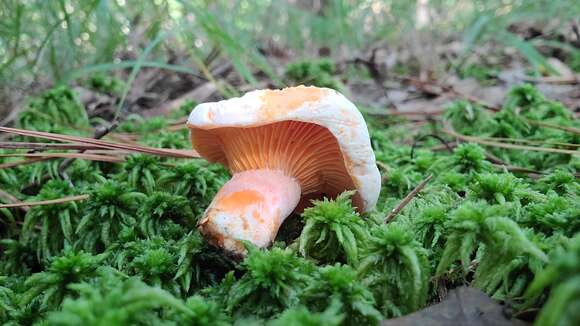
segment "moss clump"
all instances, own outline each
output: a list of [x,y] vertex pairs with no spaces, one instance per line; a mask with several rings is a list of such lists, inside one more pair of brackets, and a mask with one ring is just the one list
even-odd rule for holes
[[[575,323],[578,292],[578,235],[580,231],[580,184],[576,176],[580,161],[568,154],[527,151],[461,142],[440,133],[440,123],[418,128],[419,139],[410,138],[410,124],[403,118],[368,117],[371,142],[383,176],[382,191],[375,212],[358,213],[351,205],[352,192],[314,201],[313,206],[289,219],[273,248],[259,250],[248,245],[248,255],[244,261],[234,261],[208,244],[196,229],[196,223],[222,185],[231,177],[223,167],[198,160],[129,155],[123,163],[98,163],[78,160],[66,169],[66,178],[59,172],[59,159],[0,170],[0,189],[23,201],[50,200],[80,194],[90,196],[84,200],[34,207],[26,211],[20,208],[0,208],[0,325],[46,325],[153,325],[166,324],[227,325],[231,324],[298,325],[344,325],[377,324],[383,319],[408,314],[440,300],[439,294],[446,289],[469,283],[520,312],[539,311],[537,324]],[[534,88],[528,85],[512,89],[500,112],[493,112],[469,102],[459,101],[449,107],[444,119],[456,132],[481,138],[510,137],[509,143],[571,149],[580,143],[578,136],[561,128],[548,128],[533,121],[574,128],[579,127],[567,107],[546,99]],[[86,115],[70,89],[60,86],[32,100],[17,122],[27,129],[81,133],[91,130]],[[189,149],[187,131],[169,131],[175,117],[150,119],[134,116],[122,123],[118,131],[144,145]],[[334,76],[328,64],[310,63],[293,67],[298,78],[326,76],[316,84]],[[434,178],[388,224],[384,223],[385,216],[429,174]],[[184,116],[196,104],[190,101],[177,114]],[[14,158],[1,158],[0,163],[12,162]],[[534,169],[538,173],[530,174],[523,168]]]
[[469,64],[457,70],[459,77],[463,79],[472,78],[476,79],[476,80],[485,85],[491,85],[495,84],[495,82],[499,74],[499,70],[497,68],[489,67],[484,66],[476,64]]
[[359,261],[359,253],[360,239],[366,239],[366,230],[364,222],[357,213],[353,212],[351,204],[351,197],[353,193],[345,192],[333,201],[326,199],[319,201],[314,201],[315,206],[305,209],[302,216],[306,223],[299,239],[299,249],[302,255],[306,257],[312,257],[322,262],[344,261],[356,267]]
[[85,109],[79,101],[75,92],[68,87],[64,86],[60,86],[47,91],[34,98],[30,99],[23,112],[20,113],[16,122],[18,128],[48,132],[64,133],[81,135],[83,131],[89,129],[89,120]]
[[117,96],[121,96],[126,86],[124,82],[119,79],[112,76],[100,73],[98,73],[93,75],[88,79],[87,83],[90,88],[99,92],[111,95]]
[[335,70],[334,64],[328,60],[319,60],[317,61],[302,61],[290,64],[286,68],[285,75],[293,84],[297,85],[302,84],[335,89],[339,89],[339,83],[335,76],[334,78]]

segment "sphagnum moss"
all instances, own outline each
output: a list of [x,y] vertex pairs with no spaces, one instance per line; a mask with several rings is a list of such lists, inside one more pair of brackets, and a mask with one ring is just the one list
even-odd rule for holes
[[[537,325],[574,324],[580,262],[577,256],[580,208],[577,158],[564,154],[524,151],[472,144],[460,144],[450,151],[432,151],[429,146],[442,144],[427,137],[412,150],[407,134],[398,127],[386,128],[381,123],[402,123],[401,117],[369,121],[372,145],[385,177],[377,213],[357,215],[350,204],[348,192],[333,200],[321,200],[295,220],[297,239],[287,238],[288,244],[277,242],[274,249],[260,250],[249,247],[250,255],[242,262],[231,260],[205,242],[193,225],[229,176],[223,167],[202,162],[132,155],[124,165],[78,161],[68,168],[68,180],[61,180],[57,160],[0,170],[0,188],[22,201],[49,199],[76,194],[90,194],[89,201],[37,207],[27,210],[8,208],[0,211],[0,324],[98,325],[100,321],[110,325],[196,324],[203,325],[226,325],[244,320],[276,325],[374,323],[380,319],[410,313],[438,300],[436,284],[471,283],[519,311],[540,311]],[[544,96],[530,85],[514,88],[497,114],[471,102],[461,101],[449,106],[445,118],[457,133],[482,137],[508,137],[537,142],[544,147],[559,143],[580,144],[578,134],[538,125],[534,121],[579,128],[568,109]],[[32,100],[18,120],[18,127],[75,134],[89,126],[73,91],[61,86]],[[186,134],[147,138],[146,134],[163,131],[172,121],[165,118],[146,119],[135,117],[118,127],[148,145],[188,148]],[[387,225],[380,225],[385,215],[428,174],[435,175],[427,187]],[[540,178],[492,164],[490,157],[498,158],[509,165],[543,172]],[[105,83],[94,86],[114,91],[114,85]],[[426,126],[420,133],[429,135],[434,130]],[[193,103],[188,103],[181,113],[190,111]],[[0,164],[14,160],[0,157]]]

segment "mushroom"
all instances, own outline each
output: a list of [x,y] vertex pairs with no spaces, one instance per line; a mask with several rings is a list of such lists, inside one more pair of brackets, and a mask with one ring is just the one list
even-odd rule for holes
[[261,248],[271,244],[284,220],[294,211],[299,212],[311,204],[311,200],[325,196],[333,198],[345,190],[357,190],[351,199],[359,212],[371,210],[375,205],[379,195],[381,178],[375,162],[365,121],[355,105],[334,89],[299,86],[276,90],[262,90],[252,91],[240,97],[216,102],[199,104],[190,114],[187,125],[190,130],[192,145],[208,161],[221,163],[231,171],[233,176],[218,192],[198,223],[199,230],[210,243],[238,256],[245,255],[245,249],[241,240],[248,241]]

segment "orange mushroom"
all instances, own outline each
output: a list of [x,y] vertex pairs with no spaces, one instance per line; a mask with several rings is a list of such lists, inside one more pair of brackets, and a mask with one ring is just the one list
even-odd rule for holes
[[266,247],[272,243],[281,224],[294,211],[299,211],[311,204],[309,200],[325,196],[333,198],[345,190],[357,190],[352,202],[360,212],[371,210],[375,205],[379,195],[381,178],[375,163],[375,157],[371,147],[366,123],[357,108],[341,94],[331,89],[299,86],[280,90],[260,90],[250,92],[241,97],[217,102],[198,105],[190,115],[187,124],[190,130],[193,147],[204,157],[212,162],[218,162],[229,168],[234,175],[219,191],[199,222],[198,227],[209,242],[236,255],[243,255],[245,250],[240,240],[249,241],[259,247]]

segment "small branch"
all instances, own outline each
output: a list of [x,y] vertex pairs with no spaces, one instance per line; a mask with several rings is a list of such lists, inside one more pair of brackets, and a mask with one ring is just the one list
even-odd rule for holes
[[431,179],[432,179],[433,175],[429,175],[414,188],[411,192],[407,194],[403,200],[389,213],[385,219],[385,223],[389,223],[400,211],[406,207],[417,194],[423,190],[423,189]]
[[11,208],[27,206],[29,207],[46,205],[59,204],[74,201],[79,201],[88,199],[90,195],[79,195],[75,196],[65,197],[62,198],[51,200],[40,201],[22,202],[10,204],[0,204],[0,208]]

